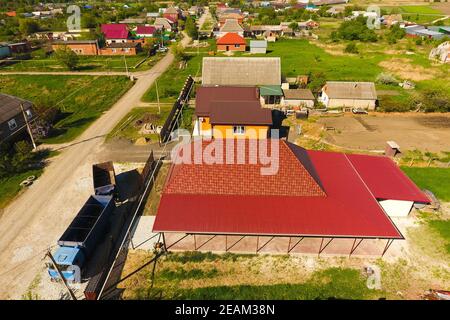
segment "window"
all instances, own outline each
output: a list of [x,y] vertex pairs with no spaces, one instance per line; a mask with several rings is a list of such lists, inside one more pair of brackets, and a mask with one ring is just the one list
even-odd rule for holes
[[28,118],[32,118],[32,113],[30,109],[26,109],[28,110],[25,110],[25,112]]
[[233,134],[240,135],[246,134],[245,133],[245,127],[243,126],[233,126]]
[[8,121],[8,125],[10,130],[13,130],[17,128],[17,124],[15,120],[16,119],[11,119],[13,120]]
[[234,48],[239,48],[241,46],[238,44],[233,45],[236,47]]

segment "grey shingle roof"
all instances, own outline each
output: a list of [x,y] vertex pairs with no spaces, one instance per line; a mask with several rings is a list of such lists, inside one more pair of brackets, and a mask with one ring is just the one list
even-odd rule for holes
[[290,89],[288,90],[283,90],[284,95],[285,99],[304,100],[313,100],[315,99],[313,94],[312,94],[311,90],[307,89]]
[[324,87],[324,91],[325,91],[329,98],[340,99],[360,99],[377,100],[377,95],[374,83],[372,82],[348,82],[328,81]]
[[250,47],[253,48],[267,48],[267,41],[265,40],[251,40],[250,43]]
[[32,107],[32,103],[29,101],[13,96],[5,94],[0,93],[0,124],[11,119],[21,112],[20,104],[23,103],[24,111]]
[[220,30],[220,32],[230,32],[239,33],[244,31],[244,30],[239,24],[237,19],[227,19],[224,24]]
[[202,84],[205,85],[251,86],[264,85],[281,85],[281,62],[279,57],[253,57],[249,58],[245,57],[207,57],[203,58],[202,75]]

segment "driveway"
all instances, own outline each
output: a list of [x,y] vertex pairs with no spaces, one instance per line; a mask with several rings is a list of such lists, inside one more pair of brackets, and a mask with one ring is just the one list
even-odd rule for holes
[[[55,243],[93,190],[91,172],[91,165],[101,158],[104,138],[125,115],[133,108],[140,103],[141,98],[154,81],[160,75],[170,66],[174,59],[173,53],[169,53],[150,70],[133,75],[138,78],[135,84],[114,106],[95,122],[77,139],[49,164],[44,173],[27,191],[6,208],[0,220],[0,299],[19,299],[44,265],[43,259],[46,250]],[[183,47],[191,41],[186,35],[182,41]]]

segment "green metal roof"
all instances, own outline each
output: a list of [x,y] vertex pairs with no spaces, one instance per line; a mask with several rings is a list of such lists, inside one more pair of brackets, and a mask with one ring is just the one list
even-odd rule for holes
[[260,95],[263,96],[283,96],[283,92],[280,85],[267,85],[265,86],[260,86]]

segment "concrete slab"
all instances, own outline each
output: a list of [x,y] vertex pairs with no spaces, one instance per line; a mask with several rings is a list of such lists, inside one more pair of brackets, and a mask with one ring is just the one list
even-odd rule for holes
[[156,242],[163,241],[159,239],[159,233],[153,233],[152,230],[155,218],[155,216],[142,216],[138,218],[138,221],[132,233],[132,245],[131,242],[129,248],[132,249],[153,250]]

